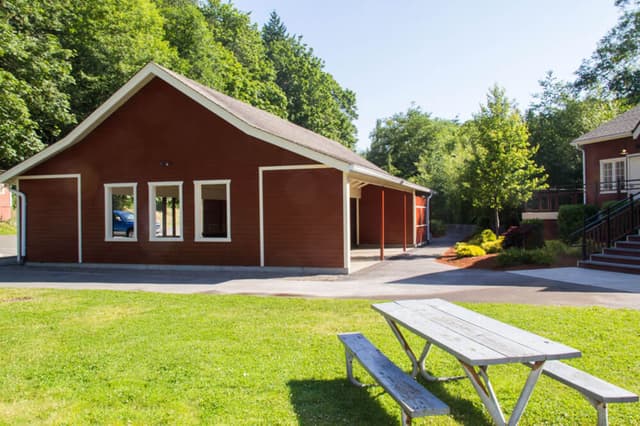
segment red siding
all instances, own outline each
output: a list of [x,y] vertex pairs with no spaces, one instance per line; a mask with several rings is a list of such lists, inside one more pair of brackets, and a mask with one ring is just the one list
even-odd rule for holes
[[7,186],[0,184],[0,221],[7,221],[11,219],[12,212],[11,199],[11,194]]
[[334,169],[313,169],[311,170],[290,170],[264,171],[263,179],[264,195],[265,261],[265,266],[301,266],[342,268],[344,264],[343,254],[342,173]]
[[20,191],[26,194],[27,200],[27,260],[37,262],[78,262],[77,186],[77,181],[74,177],[65,179],[19,180]]
[[421,244],[426,243],[428,239],[426,223],[427,215],[426,216],[427,197],[417,196],[415,197],[416,213],[416,244]]
[[[413,244],[413,237],[412,232],[413,227],[412,208],[412,194],[387,188],[384,188],[385,198],[385,245],[403,245],[403,226],[404,194],[406,194],[406,240],[408,246]],[[366,185],[362,190],[362,197],[360,201],[360,244],[380,244],[381,212],[381,187],[373,185]]]
[[[45,174],[80,173],[82,178],[83,261],[90,262],[163,264],[259,265],[258,166],[312,164],[312,161],[244,134],[159,79],[154,79],[79,143],[30,171],[28,175]],[[194,242],[194,180],[231,179],[231,242]],[[183,181],[184,242],[148,242],[148,181]],[[104,183],[138,182],[138,242],[104,242]],[[30,196],[28,201],[30,213],[43,215],[52,198],[44,190]],[[34,250],[37,244],[44,253],[55,253],[57,245],[54,239],[35,241],[30,231],[28,247]],[[317,216],[318,225],[326,229],[325,222],[335,224],[335,218]],[[300,237],[293,232],[281,236],[291,242],[300,242]],[[302,197],[306,197],[304,186],[296,186]],[[54,256],[42,259],[54,261]]]
[[610,200],[617,200],[625,197],[627,193],[618,194],[614,193],[610,194],[599,194],[600,170],[600,159],[622,158],[620,154],[622,149],[626,149],[629,154],[639,153],[640,151],[636,146],[636,142],[631,138],[622,139],[595,143],[584,145],[585,155],[585,167],[587,187],[587,203],[600,205],[604,202]]

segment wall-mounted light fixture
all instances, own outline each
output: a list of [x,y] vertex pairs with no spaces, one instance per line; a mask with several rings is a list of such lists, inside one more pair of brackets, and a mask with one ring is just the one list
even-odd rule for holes
[[170,162],[168,161],[161,161],[159,166],[166,167],[170,166]]
[[620,156],[624,156],[628,155],[628,152],[626,148],[623,148],[619,153]]

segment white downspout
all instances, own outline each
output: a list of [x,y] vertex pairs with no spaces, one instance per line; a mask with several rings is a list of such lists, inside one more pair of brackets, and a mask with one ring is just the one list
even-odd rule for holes
[[430,192],[428,198],[427,196],[426,211],[426,215],[427,235],[427,244],[430,244],[431,239],[430,224],[430,200],[434,193]]
[[19,197],[18,208],[18,225],[20,237],[17,241],[17,263],[20,264],[24,263],[24,260],[26,256],[26,208],[27,204],[26,195],[23,193],[13,189],[9,189],[9,191]]
[[582,151],[582,167],[583,189],[583,204],[586,205],[587,203],[587,191],[588,189],[586,177],[586,161],[585,151],[583,146],[580,146],[580,150]]

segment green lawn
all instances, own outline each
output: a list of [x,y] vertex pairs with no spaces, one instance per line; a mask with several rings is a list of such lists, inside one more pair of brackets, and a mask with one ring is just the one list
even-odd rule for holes
[[[172,295],[126,292],[29,290],[0,290],[0,424],[200,424],[398,424],[400,415],[397,405],[377,388],[357,389],[345,380],[343,351],[335,333],[361,330],[397,363],[408,370],[409,364],[387,325],[370,307],[370,301],[323,300],[209,295]],[[467,304],[470,308],[583,350],[583,357],[572,364],[635,392],[640,392],[640,311],[597,308],[566,308],[513,305]],[[575,392],[543,376],[520,424],[595,424],[595,410]],[[468,380],[426,386],[452,407],[452,415],[434,420],[419,419],[414,424],[491,424]],[[528,370],[524,367],[494,367],[495,387],[506,411],[511,411]],[[610,409],[611,424],[635,424],[640,418],[640,404],[613,404]],[[432,370],[439,374],[457,374],[461,371],[452,358],[437,350],[433,355]]]

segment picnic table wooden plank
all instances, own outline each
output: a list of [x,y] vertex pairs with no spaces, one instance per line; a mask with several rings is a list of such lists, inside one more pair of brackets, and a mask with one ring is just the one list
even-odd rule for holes
[[441,299],[426,299],[424,300],[412,300],[398,301],[397,303],[415,310],[426,305],[434,307],[448,314],[454,315],[461,319],[492,331],[503,336],[546,355],[546,359],[560,359],[573,358],[581,356],[581,352],[574,348],[562,344],[491,318],[451,303]]
[[[380,304],[373,304],[372,307],[386,317],[400,324],[414,333],[427,339],[438,346],[449,352],[457,358],[470,365],[489,365],[503,363],[504,355],[489,348],[485,345],[470,339],[458,333],[435,322],[420,316],[416,316],[414,311],[404,306],[394,303],[384,303]],[[424,334],[424,330],[428,330],[428,337]]]
[[457,316],[446,313],[432,306],[422,305],[419,310],[414,310],[414,312],[425,315],[432,321],[437,323],[451,330],[479,343],[489,347],[495,351],[504,355],[504,362],[522,362],[523,359],[531,359],[542,360],[546,359],[545,354],[534,348],[529,347],[522,344],[502,335],[498,334],[491,330],[459,318]]

